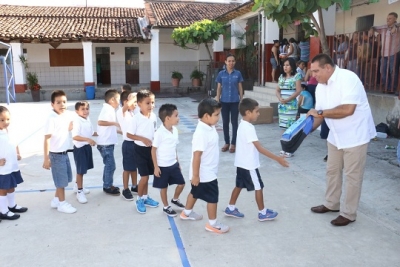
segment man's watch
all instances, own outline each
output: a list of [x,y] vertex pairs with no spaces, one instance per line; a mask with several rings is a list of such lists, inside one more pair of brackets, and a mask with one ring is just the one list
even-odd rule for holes
[[323,117],[323,110],[318,110],[317,113],[320,117]]

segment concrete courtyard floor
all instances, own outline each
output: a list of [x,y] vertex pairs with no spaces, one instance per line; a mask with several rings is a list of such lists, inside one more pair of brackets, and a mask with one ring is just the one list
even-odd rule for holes
[[[385,145],[397,145],[397,139],[381,139],[370,142],[366,169],[357,221],[345,227],[333,227],[330,222],[338,213],[314,214],[309,210],[311,206],[322,204],[324,199],[326,163],[322,160],[326,153],[326,141],[320,139],[318,131],[306,138],[294,157],[289,159],[290,167],[284,168],[262,155],[260,172],[265,184],[264,194],[266,207],[279,211],[279,215],[275,221],[258,222],[254,193],[243,191],[236,206],[246,215],[243,219],[226,218],[223,213],[235,183],[234,154],[220,152],[219,179],[220,195],[218,209],[218,219],[232,228],[229,233],[220,235],[207,232],[204,228],[207,218],[205,202],[198,201],[194,210],[204,216],[202,221],[183,221],[178,218],[169,218],[162,213],[162,208],[149,209],[145,215],[137,213],[134,202],[125,201],[122,197],[109,196],[102,192],[102,160],[97,149],[93,148],[95,168],[84,175],[84,185],[91,190],[87,204],[79,204],[72,191],[72,182],[66,193],[67,200],[79,210],[73,215],[60,213],[50,208],[50,201],[55,193],[50,171],[43,169],[43,134],[42,127],[51,108],[49,101],[36,103],[18,103],[10,105],[12,123],[10,131],[19,144],[22,157],[20,166],[25,182],[18,186],[16,198],[18,204],[30,209],[16,221],[1,221],[0,226],[0,266],[172,266],[375,266],[400,266],[400,169],[396,164],[396,150],[385,150]],[[180,113],[180,141],[178,151],[183,173],[187,183],[181,198],[184,203],[190,188],[188,173],[192,134],[197,123],[197,104],[192,97],[155,99],[157,107],[164,103],[173,103],[177,105]],[[259,139],[264,146],[275,153],[280,151],[280,137],[283,131],[274,123],[256,126]],[[115,148],[117,167],[114,178],[115,185],[122,185],[122,166],[121,141]],[[92,100],[90,117],[94,126],[103,103],[99,100]],[[224,145],[221,120],[217,126],[220,136],[220,146]],[[149,191],[154,199],[160,200],[158,191],[150,187]],[[69,109],[73,110],[74,101],[69,101]],[[75,172],[72,155],[70,155],[73,172]],[[169,188],[169,196],[172,196],[173,188]]]

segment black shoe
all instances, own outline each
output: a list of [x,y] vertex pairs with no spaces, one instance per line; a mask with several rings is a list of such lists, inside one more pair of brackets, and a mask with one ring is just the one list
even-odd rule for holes
[[125,188],[122,192],[122,195],[125,200],[129,201],[133,201],[134,199],[133,195],[132,194],[129,189],[128,187],[126,190]]
[[171,203],[175,205],[177,207],[181,209],[184,209],[185,207],[186,206],[182,204],[179,200],[178,198],[175,202],[172,198],[171,200]]
[[13,212],[14,213],[23,213],[27,211],[29,209],[25,207],[23,207],[17,208],[17,205],[15,205],[15,206],[11,208],[9,207],[8,206],[9,211]]
[[131,192],[135,194],[138,194],[138,187],[137,186],[135,187],[132,186],[131,188]]
[[329,155],[326,155],[323,160],[325,162],[327,162],[328,156]]
[[120,195],[120,191],[118,187],[111,186],[110,188],[103,188],[103,192],[104,192],[108,194],[117,196]]
[[19,214],[15,214],[9,211],[5,214],[0,213],[0,219],[7,220],[15,220],[21,217],[20,216]]
[[176,217],[177,215],[177,214],[171,207],[171,206],[166,207],[168,208],[163,208],[163,211],[167,216],[172,217]]

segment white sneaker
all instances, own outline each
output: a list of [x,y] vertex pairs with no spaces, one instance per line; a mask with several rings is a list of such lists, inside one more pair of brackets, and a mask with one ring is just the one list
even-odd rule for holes
[[54,198],[52,199],[50,204],[51,208],[58,208],[59,204],[60,203],[58,198]]
[[76,194],[76,197],[79,203],[83,204],[87,203],[87,199],[84,192],[83,193],[83,189],[82,191],[78,191]]
[[[75,183],[73,187],[73,192],[76,193],[78,192],[78,187],[76,183]],[[89,194],[90,192],[90,190],[83,187],[82,192],[83,190],[84,194]]]
[[59,205],[57,209],[60,212],[71,214],[76,212],[77,210],[76,208],[72,207],[69,203],[65,201],[64,203]]

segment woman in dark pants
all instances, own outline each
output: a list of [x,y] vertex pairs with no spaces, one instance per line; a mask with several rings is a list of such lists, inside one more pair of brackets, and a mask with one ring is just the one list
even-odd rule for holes
[[[221,102],[222,108],[221,112],[222,116],[225,145],[221,149],[222,152],[225,152],[229,150],[230,154],[235,152],[236,138],[238,126],[239,103],[243,96],[243,88],[242,86],[243,78],[240,71],[234,69],[236,59],[234,55],[228,54],[225,61],[226,66],[224,70],[220,71],[216,79],[217,84],[218,83],[216,96],[215,99]],[[230,121],[232,124],[232,138],[230,141],[229,129],[229,125]]]

